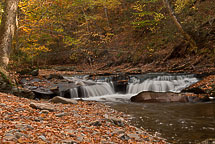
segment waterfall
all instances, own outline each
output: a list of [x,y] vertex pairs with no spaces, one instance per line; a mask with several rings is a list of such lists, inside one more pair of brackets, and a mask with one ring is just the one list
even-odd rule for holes
[[71,99],[72,98],[90,98],[94,97],[94,99],[98,99],[100,97],[106,98],[107,97],[120,97],[120,99],[136,94],[143,91],[165,92],[179,92],[192,84],[196,83],[199,80],[193,76],[195,75],[182,75],[158,74],[148,74],[144,75],[130,76],[129,81],[128,83],[125,83],[125,87],[127,84],[126,92],[122,92],[126,95],[121,94],[117,94],[114,89],[115,87],[112,81],[111,83],[110,80],[105,78],[96,80],[95,81],[84,78],[70,77],[65,77],[69,82],[74,84],[76,86],[74,87],[69,89]]
[[131,78],[127,88],[127,93],[133,94],[138,93],[142,91],[146,91],[163,92],[179,92],[183,89],[198,81],[198,79],[194,77],[192,76],[194,75],[182,75],[180,76],[159,76],[152,78],[148,78],[142,81],[139,79],[135,77],[133,77]]
[[71,98],[78,98],[78,88],[71,88],[70,90],[70,94]]
[[84,96],[82,97],[91,97],[96,96],[109,95],[114,94],[114,90],[113,87],[110,86],[112,85],[106,82],[100,82],[102,83],[98,83],[94,85],[84,86],[82,86],[80,87],[82,95]]

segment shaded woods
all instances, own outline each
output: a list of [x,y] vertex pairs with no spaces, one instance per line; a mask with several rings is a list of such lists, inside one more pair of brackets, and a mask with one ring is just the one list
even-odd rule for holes
[[[80,64],[85,63],[89,65],[102,64],[102,66],[115,66],[127,63],[132,65],[141,67],[146,64],[155,65],[168,66],[170,70],[178,69],[178,67],[182,67],[183,59],[191,63],[184,67],[190,67],[193,69],[205,64],[206,61],[197,59],[207,59],[207,64],[213,65],[214,47],[213,43],[214,31],[214,1],[186,0],[181,1],[177,0],[169,2],[165,0],[143,1],[123,1],[119,0],[95,1],[76,0],[60,1],[55,1],[45,0],[39,2],[35,0],[28,1],[26,0],[19,0],[17,12],[15,6],[13,10],[5,8],[10,1],[5,2],[1,2],[1,14],[2,18],[1,23],[1,32],[6,30],[5,24],[10,22],[12,26],[6,25],[12,29],[7,36],[1,33],[2,40],[1,45],[1,56],[7,64],[5,57],[11,56],[11,67],[25,65],[35,66],[59,64]],[[14,37],[13,42],[7,41],[7,45],[4,44],[5,39],[12,38],[14,32]],[[14,14],[10,16],[5,13],[12,13]],[[17,1],[13,1],[16,6]]]

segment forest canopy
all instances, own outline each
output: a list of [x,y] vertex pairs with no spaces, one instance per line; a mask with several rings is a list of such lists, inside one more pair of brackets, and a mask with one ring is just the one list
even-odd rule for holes
[[[11,58],[19,64],[23,63],[38,64],[71,63],[87,62],[92,63],[95,61],[102,61],[119,59],[124,62],[128,62],[137,63],[141,61],[149,62],[153,61],[153,55],[157,52],[172,45],[177,45],[176,41],[188,43],[188,47],[194,47],[183,51],[193,52],[197,53],[214,52],[214,48],[201,48],[197,45],[202,45],[202,43],[198,38],[208,34],[213,30],[213,23],[209,29],[204,29],[202,33],[202,26],[206,23],[214,19],[214,7],[211,3],[214,1],[188,0],[176,0],[172,1],[164,0],[128,0],[124,1],[120,0],[44,0],[20,0],[18,6],[16,21],[16,29],[13,41]],[[5,0],[0,5],[0,17],[4,12]],[[171,18],[171,12],[176,19],[181,29],[181,31]],[[165,2],[170,5],[169,12]],[[147,61],[143,58],[148,56]],[[167,56],[161,56],[164,58]]]

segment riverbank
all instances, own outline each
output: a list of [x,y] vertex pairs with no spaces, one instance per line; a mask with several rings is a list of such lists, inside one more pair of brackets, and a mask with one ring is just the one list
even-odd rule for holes
[[70,143],[140,143],[157,143],[161,144],[166,143],[165,140],[149,134],[143,130],[130,125],[128,121],[130,117],[122,113],[116,111],[112,109],[108,106],[100,103],[88,101],[80,101],[76,104],[51,104],[53,107],[53,111],[35,109],[29,106],[32,103],[42,103],[49,106],[49,102],[41,100],[37,101],[6,94],[4,93],[0,93],[0,113],[1,117],[0,122],[0,139],[1,143]]

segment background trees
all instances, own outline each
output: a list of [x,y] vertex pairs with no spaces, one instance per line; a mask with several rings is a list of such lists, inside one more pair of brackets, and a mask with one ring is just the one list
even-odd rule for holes
[[[18,23],[15,33],[15,38],[13,42],[13,60],[19,63],[43,64],[70,63],[74,63],[87,62],[91,64],[95,61],[120,61],[116,63],[118,64],[127,62],[135,64],[140,62],[147,63],[152,63],[156,58],[164,59],[168,54],[170,49],[174,49],[181,44],[183,51],[176,51],[177,54],[181,53],[177,56],[183,56],[194,51],[200,53],[206,53],[214,51],[214,48],[204,47],[202,39],[207,39],[209,35],[213,38],[213,31],[214,5],[214,1],[186,0],[176,0],[172,1],[160,0],[152,0],[148,1],[142,0],[128,0],[124,1],[120,0],[43,0],[20,0],[18,7]],[[167,51],[160,55],[162,50]],[[1,12],[2,16],[6,12]],[[184,45],[181,43],[190,43]],[[213,41],[210,37],[211,43]]]

